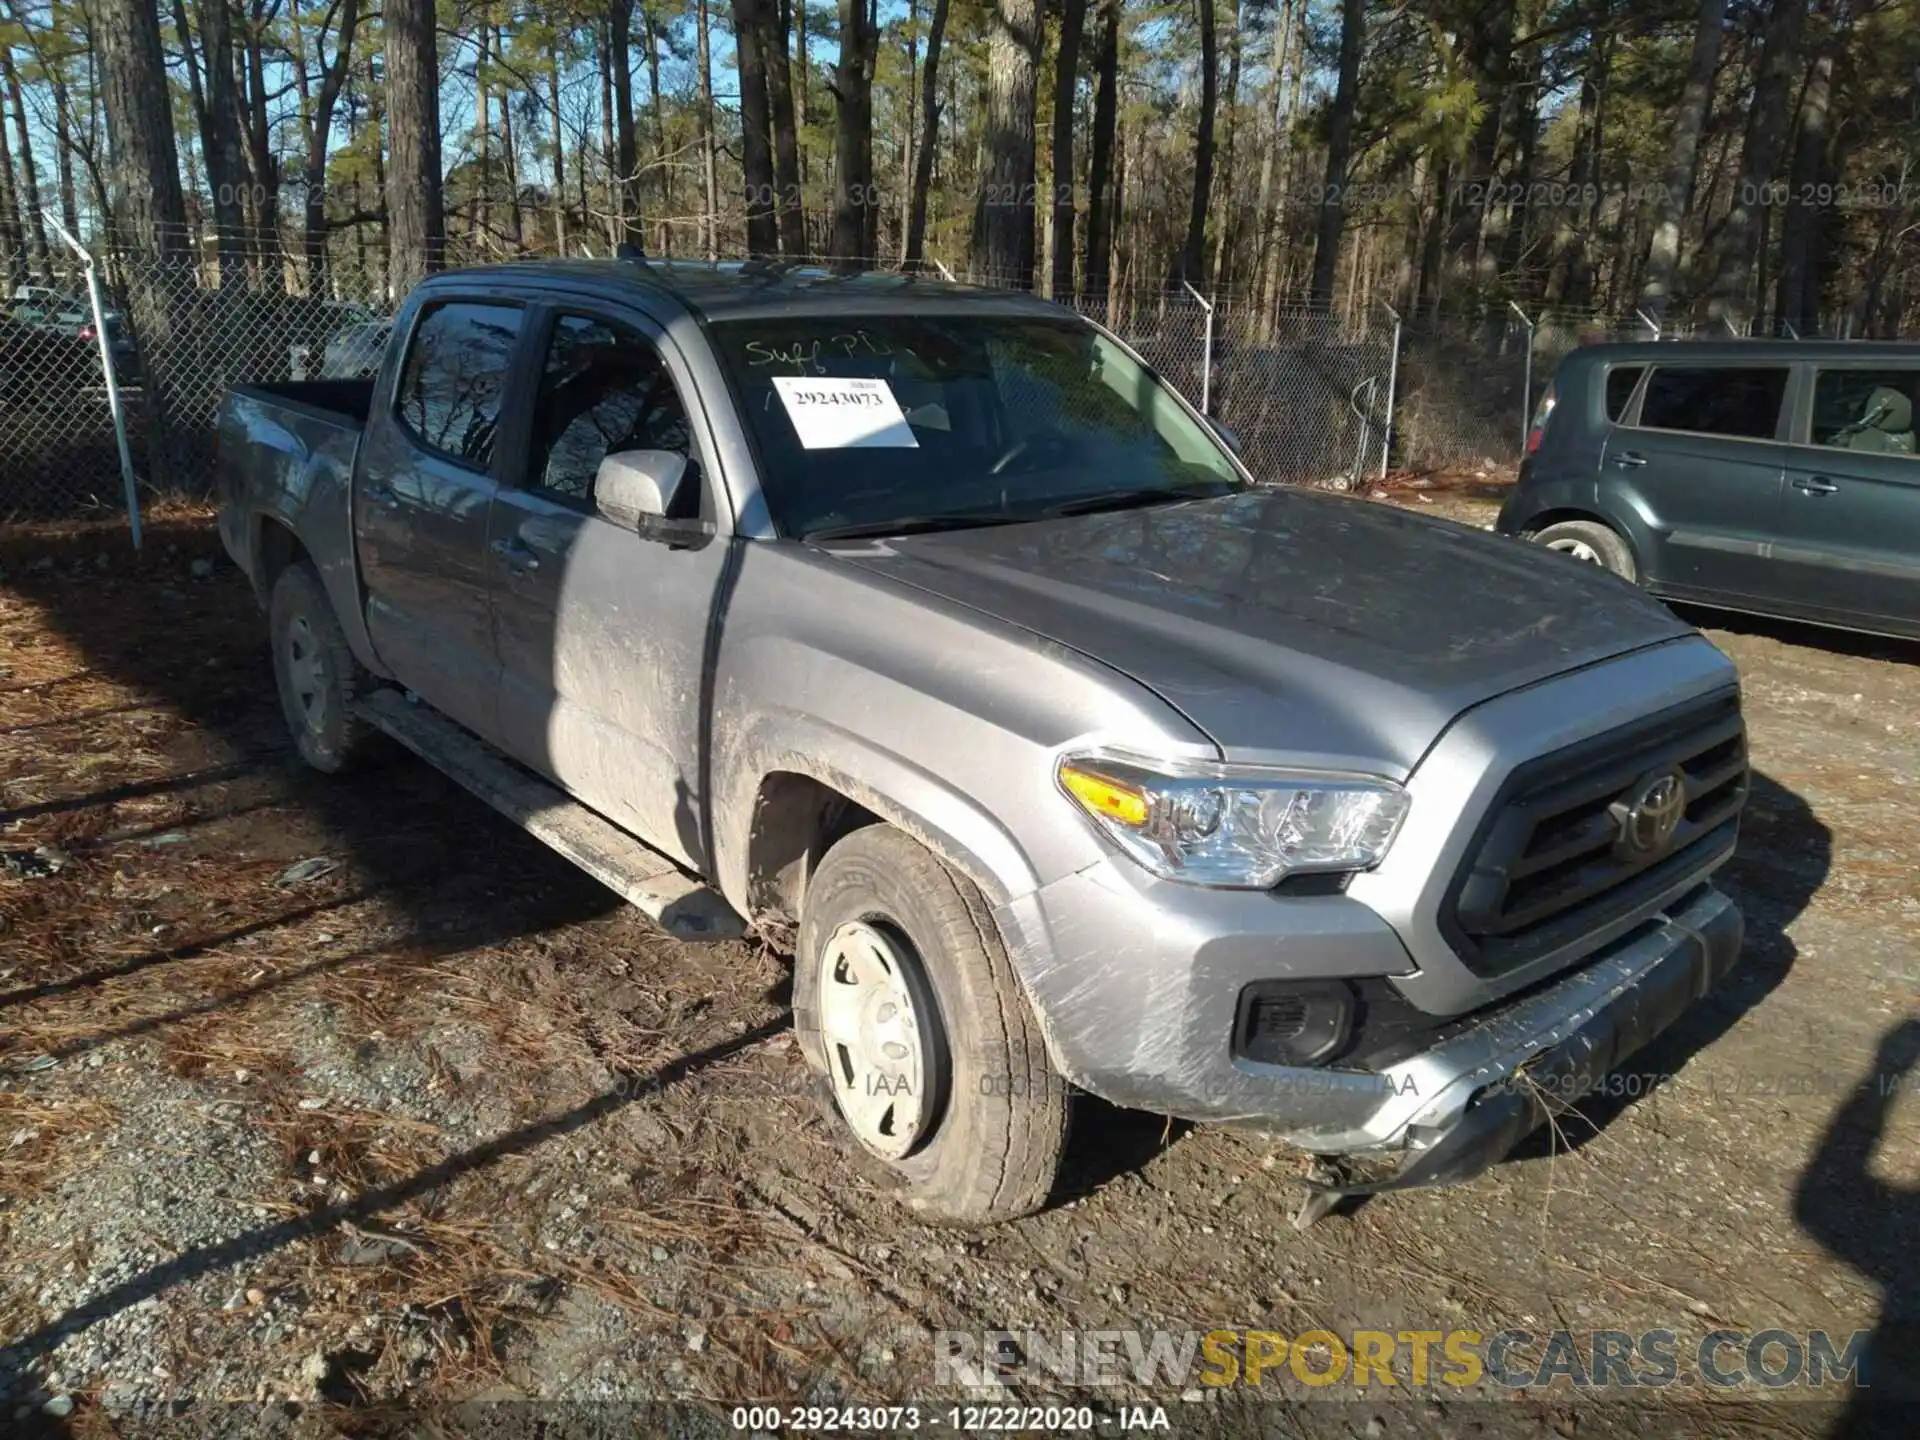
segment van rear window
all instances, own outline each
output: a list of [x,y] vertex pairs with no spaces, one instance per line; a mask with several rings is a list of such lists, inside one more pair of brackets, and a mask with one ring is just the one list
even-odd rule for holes
[[1610,369],[1606,376],[1606,414],[1609,421],[1619,422],[1644,371],[1645,366],[1623,366]]
[[1657,366],[1650,377],[1641,405],[1640,427],[1748,438],[1774,438],[1789,371],[1783,366],[1713,366],[1677,367]]

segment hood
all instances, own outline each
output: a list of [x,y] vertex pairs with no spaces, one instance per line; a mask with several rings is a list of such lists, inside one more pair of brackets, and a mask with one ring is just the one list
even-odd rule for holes
[[840,559],[958,602],[1067,645],[1146,685],[1182,712],[1230,758],[1357,764],[1405,775],[1455,716],[1485,700],[1590,663],[1692,633],[1662,606],[1626,582],[1543,549],[1379,504],[1303,491],[1265,490],[1153,508],[907,537],[835,551]]

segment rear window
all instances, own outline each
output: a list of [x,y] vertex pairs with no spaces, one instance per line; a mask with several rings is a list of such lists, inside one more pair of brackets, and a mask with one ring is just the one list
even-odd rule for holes
[[427,447],[482,471],[490,467],[498,426],[504,385],[522,320],[518,308],[463,302],[441,303],[423,314],[416,326],[396,396],[400,423]]
[[1872,367],[1850,366],[1817,371],[1811,427],[1811,442],[1816,445],[1880,453],[1915,455],[1914,399],[1920,395],[1920,366]]
[[1771,438],[1775,435],[1789,372],[1784,366],[1658,367],[1650,375],[1640,409],[1640,427],[1746,438]]
[[1624,366],[1611,369],[1607,372],[1605,397],[1607,419],[1618,422],[1625,412],[1635,389],[1644,371],[1645,366]]

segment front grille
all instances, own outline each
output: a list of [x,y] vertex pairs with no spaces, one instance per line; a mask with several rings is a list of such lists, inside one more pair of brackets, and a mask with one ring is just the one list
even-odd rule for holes
[[[1443,929],[1465,963],[1483,976],[1504,973],[1624,916],[1732,847],[1749,783],[1745,736],[1737,692],[1728,692],[1657,715],[1529,762],[1510,775],[1478,831],[1442,908]],[[1623,838],[1622,813],[1656,776],[1676,774],[1682,781],[1683,810],[1667,843],[1649,851],[1634,850]]]

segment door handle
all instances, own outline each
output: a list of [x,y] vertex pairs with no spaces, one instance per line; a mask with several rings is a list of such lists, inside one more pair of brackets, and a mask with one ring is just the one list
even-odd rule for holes
[[1637,468],[1647,465],[1646,457],[1636,452],[1628,451],[1619,453],[1612,457],[1612,463],[1619,468]]
[[400,505],[400,497],[391,487],[379,482],[372,482],[366,487],[369,499],[389,509],[397,509]]
[[491,550],[504,559],[509,569],[517,573],[524,573],[538,569],[539,561],[537,553],[518,538],[501,538],[491,542]]
[[1834,493],[1840,488],[1823,476],[1795,478],[1792,482],[1793,487],[1809,495],[1822,496]]

